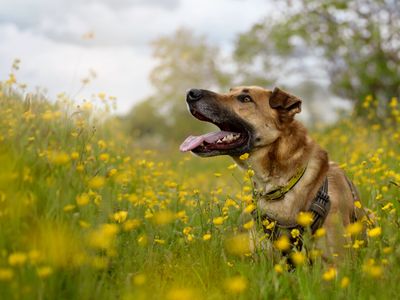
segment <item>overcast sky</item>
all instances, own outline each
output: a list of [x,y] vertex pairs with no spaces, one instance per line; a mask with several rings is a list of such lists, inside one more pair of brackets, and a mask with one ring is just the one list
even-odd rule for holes
[[[8,75],[13,60],[18,57],[22,60],[21,69],[17,78],[22,82],[27,83],[30,89],[37,87],[47,88],[50,97],[54,98],[57,93],[62,92],[74,95],[79,88],[81,79],[92,69],[97,73],[97,79],[78,95],[78,100],[93,93],[105,92],[118,98],[118,112],[125,112],[131,108],[133,104],[151,93],[152,89],[147,77],[155,62],[152,60],[149,42],[161,35],[171,34],[180,27],[191,28],[196,34],[205,34],[211,42],[220,46],[222,50],[229,51],[236,35],[249,29],[255,22],[268,15],[271,10],[267,0],[0,0],[0,78],[5,79]],[[94,38],[89,40],[81,38],[87,32],[94,32]]]

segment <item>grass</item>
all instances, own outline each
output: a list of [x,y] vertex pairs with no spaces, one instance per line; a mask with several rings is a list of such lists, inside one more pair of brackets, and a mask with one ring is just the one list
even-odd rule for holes
[[[0,293],[2,299],[371,299],[392,299],[399,294],[399,224],[400,142],[398,105],[395,98],[391,102],[393,117],[390,126],[373,122],[377,105],[374,99],[367,97],[364,106],[370,113],[370,122],[346,118],[329,128],[322,128],[312,133],[316,140],[328,150],[332,159],[341,163],[359,188],[362,196],[362,205],[373,211],[376,217],[375,231],[369,231],[368,245],[354,238],[352,244],[344,246],[347,253],[342,264],[335,266],[322,264],[316,250],[314,266],[305,264],[303,251],[295,271],[287,272],[284,258],[273,259],[270,252],[260,251],[255,255],[250,255],[241,235],[237,235],[239,214],[252,203],[250,179],[247,173],[239,171],[228,158],[201,159],[171,151],[161,153],[139,148],[140,144],[124,134],[116,120],[104,118],[106,109],[96,111],[88,102],[78,107],[63,94],[53,103],[37,95],[23,96],[14,76],[0,84],[0,206]],[[102,93],[97,100],[107,108],[112,100]]]

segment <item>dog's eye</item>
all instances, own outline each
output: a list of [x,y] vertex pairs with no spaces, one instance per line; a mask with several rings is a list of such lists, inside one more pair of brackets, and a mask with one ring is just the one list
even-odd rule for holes
[[238,98],[239,101],[243,103],[245,103],[252,102],[252,98],[248,95],[239,95]]

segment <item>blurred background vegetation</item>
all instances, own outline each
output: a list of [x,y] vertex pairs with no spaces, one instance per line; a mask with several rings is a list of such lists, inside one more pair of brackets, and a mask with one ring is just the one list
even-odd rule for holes
[[[122,118],[128,131],[149,146],[156,146],[166,142],[179,143],[188,133],[198,133],[208,126],[195,120],[188,114],[184,100],[186,90],[195,87],[225,92],[229,87],[239,85],[258,85],[272,89],[276,85],[289,89],[303,98],[305,111],[303,119],[312,127],[320,123],[334,120],[344,107],[331,99],[344,99],[351,103],[356,116],[368,120],[368,116],[362,108],[364,99],[368,96],[378,100],[373,122],[383,123],[387,118],[391,118],[389,104],[392,97],[400,95],[400,6],[396,0],[309,0],[289,1],[275,1],[276,9],[281,10],[280,19],[267,18],[255,23],[250,30],[237,36],[232,51],[228,53],[221,53],[220,49],[208,41],[206,36],[199,36],[187,29],[180,29],[172,35],[159,38],[153,44],[153,55],[157,62],[149,78],[154,88],[154,94],[136,105],[126,116]],[[327,74],[327,80],[320,80]]]

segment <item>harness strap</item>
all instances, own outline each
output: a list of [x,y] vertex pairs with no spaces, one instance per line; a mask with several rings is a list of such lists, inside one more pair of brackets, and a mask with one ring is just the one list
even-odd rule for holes
[[[297,223],[293,224],[281,224],[266,214],[260,215],[255,209],[252,213],[254,217],[258,217],[261,221],[263,225],[264,232],[267,234],[269,239],[274,240],[278,239],[282,235],[284,230],[289,231],[295,229],[299,230],[300,235],[299,238],[293,238],[289,235],[292,245],[293,245],[300,250],[302,246],[301,236],[304,232],[305,228]],[[330,199],[328,193],[328,181],[326,177],[323,183],[312,202],[312,203],[308,211],[312,213],[313,221],[310,226],[311,232],[313,235],[317,229],[321,228],[328,214],[330,207]],[[272,227],[268,225],[274,222],[276,224]]]
[[[360,201],[360,198],[357,190],[352,181],[346,176],[345,177],[345,178],[348,184],[353,197],[353,205],[356,201]],[[357,219],[356,210],[354,206],[352,215],[351,217],[351,221],[352,223],[356,222],[358,218]],[[369,219],[368,215],[366,214],[364,210],[363,210],[368,219]]]
[[307,166],[299,169],[296,173],[289,181],[286,185],[282,186],[277,186],[275,187],[271,190],[267,192],[254,190],[253,192],[253,196],[258,197],[263,197],[265,200],[272,201],[278,200],[283,198],[285,194],[291,190],[300,180],[304,174],[307,168]]
[[311,229],[312,234],[314,234],[316,230],[320,228],[323,224],[328,214],[331,205],[328,193],[328,181],[326,177],[323,183],[323,184],[319,190],[318,190],[317,194],[312,203],[309,210],[313,215],[313,222],[310,227]]

